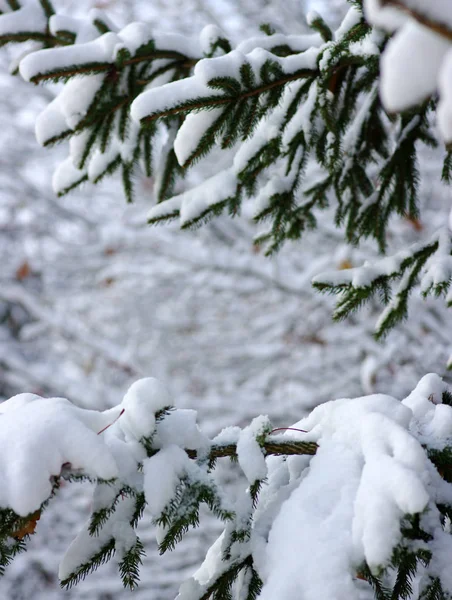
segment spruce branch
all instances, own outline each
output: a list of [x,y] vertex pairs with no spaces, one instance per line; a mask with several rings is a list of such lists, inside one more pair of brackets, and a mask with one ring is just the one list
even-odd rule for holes
[[419,600],[450,600],[451,597],[450,594],[444,592],[441,582],[440,577],[433,577],[429,576],[429,581],[422,591],[419,597]]
[[139,572],[143,557],[145,553],[143,545],[140,539],[138,537],[134,545],[126,551],[118,566],[120,574],[124,587],[133,590],[137,587],[139,580]]
[[[284,87],[287,83],[311,76],[317,72],[312,69],[302,69],[292,74],[279,77],[278,79],[258,86],[250,90],[242,91],[238,94],[232,95],[232,91],[237,88],[229,87],[231,94],[220,96],[215,95],[186,100],[169,109],[153,112],[139,119],[143,125],[165,117],[201,110],[209,110],[219,106],[239,103],[255,96],[259,96],[274,89]],[[214,90],[219,84],[218,79],[214,79],[209,82]]]
[[60,582],[61,588],[70,589],[82,580],[86,578],[86,576],[98,569],[103,564],[109,561],[115,555],[115,542],[114,538],[112,538],[106,542],[97,553],[90,557],[89,561],[79,565],[77,569],[67,577]]

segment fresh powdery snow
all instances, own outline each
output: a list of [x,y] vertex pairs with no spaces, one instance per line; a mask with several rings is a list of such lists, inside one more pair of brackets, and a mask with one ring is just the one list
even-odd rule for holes
[[[388,6],[380,0],[365,0],[364,5],[365,13],[369,22],[390,32],[396,32],[383,51],[381,62],[381,72],[380,91],[384,106],[390,112],[399,112],[419,103],[439,91],[439,102],[437,112],[437,119],[440,132],[446,142],[452,141],[452,112],[450,108],[452,93],[451,77],[452,51],[451,35],[452,25],[452,4],[447,0],[429,2],[422,0],[404,0],[394,6]],[[416,21],[412,15],[417,15]]]
[[237,452],[239,464],[248,480],[251,484],[258,480],[263,480],[267,475],[267,468],[264,456],[263,457],[262,449],[258,442],[259,436],[264,436],[271,431],[271,426],[268,417],[264,416],[259,416],[254,419],[248,427],[244,428],[240,435],[237,445]]
[[154,432],[155,426],[155,414],[167,407],[171,406],[172,402],[167,390],[156,378],[145,378],[137,381],[131,386],[124,397],[122,404],[124,411],[120,424],[126,435],[133,439],[139,440],[144,436],[150,436]]
[[[204,565],[180,590],[179,600],[194,600],[227,568],[251,555],[263,581],[262,600],[280,597],[291,599],[345,598],[358,600],[360,592],[355,579],[364,561],[375,572],[389,564],[393,552],[402,539],[401,523],[405,516],[418,514],[431,537],[433,571],[448,582],[447,567],[441,557],[442,550],[451,546],[440,525],[436,503],[452,503],[452,490],[428,458],[425,448],[442,449],[452,439],[452,407],[441,402],[447,387],[439,376],[429,373],[419,383],[415,390],[402,402],[390,396],[377,394],[351,399],[339,399],[322,404],[285,433],[273,432],[268,417],[259,416],[243,429],[227,428],[212,441],[198,429],[196,411],[174,409],[166,388],[155,378],[140,379],[131,386],[120,405],[103,413],[74,407],[67,399],[45,399],[32,394],[19,394],[0,406],[0,443],[2,447],[0,505],[23,515],[36,511],[51,494],[53,481],[63,472],[85,473],[101,479],[94,490],[92,513],[106,510],[106,517],[93,535],[93,521],[89,520],[67,551],[60,567],[60,578],[66,579],[112,541],[119,560],[138,542],[132,524],[136,497],[122,495],[124,484],[144,494],[151,513],[157,519],[176,496],[181,486],[208,485],[218,494],[206,464],[211,446],[236,446],[239,465],[250,484],[264,480],[256,509],[246,489],[237,495],[224,533],[208,553]],[[266,457],[263,442],[315,442],[318,446],[316,456]],[[242,541],[231,538],[234,531],[250,530]],[[146,458],[144,439],[153,444],[153,450]],[[218,497],[223,507],[233,506],[229,498]],[[198,455],[198,460],[190,459],[187,450]]]
[[153,515],[159,515],[174,496],[181,477],[185,475],[188,466],[190,461],[184,450],[175,445],[170,445],[151,458],[146,459],[143,466],[144,476],[144,488],[147,500],[150,510]]
[[90,535],[88,529],[89,521],[73,541],[67,550],[60,564],[58,576],[62,580],[68,578],[79,566],[87,563],[93,555],[101,549],[103,545],[113,538],[115,539],[115,549],[118,554],[118,558],[122,558],[123,554],[135,544],[136,540],[136,535],[129,523],[135,508],[135,504],[132,498],[126,497],[120,500],[113,516],[109,518],[96,536]]
[[0,22],[0,35],[8,34],[21,33],[25,31],[36,32],[36,31],[44,33],[47,25],[47,19],[43,9],[40,3],[29,2],[29,3],[17,10],[15,10],[5,14],[2,13],[2,18]]
[[18,514],[24,516],[38,509],[49,496],[52,489],[52,477],[59,476],[63,465],[69,462],[73,469],[81,469],[89,475],[106,479],[115,478],[119,473],[114,459],[98,433],[102,429],[110,424],[119,414],[120,410],[116,408],[103,413],[78,408],[65,399],[59,398],[45,399],[33,394],[20,394],[0,404],[0,439],[1,455],[0,478],[0,506],[12,508]]
[[380,89],[383,102],[389,111],[397,112],[404,109],[408,106],[415,106],[436,92],[439,73],[444,59],[451,46],[449,41],[415,22],[412,22],[403,27],[389,42],[382,57],[381,66],[383,75]]
[[[316,441],[319,445],[317,453],[303,472],[299,484],[282,506],[271,528],[267,544],[265,570],[268,574],[260,597],[265,600],[276,597],[313,599],[324,598],[359,598],[356,582],[357,570],[364,560],[374,569],[388,564],[393,550],[401,538],[400,521],[404,515],[433,510],[431,496],[435,496],[434,488],[443,489],[443,482],[429,461],[415,434],[419,426],[417,419],[423,419],[422,431],[431,433],[422,439],[423,443],[439,443],[439,435],[443,441],[452,435],[452,421],[448,420],[448,427],[440,432],[432,428],[437,410],[452,411],[450,407],[441,404],[441,396],[445,386],[437,375],[427,375],[404,403],[383,395],[333,401],[317,408],[295,427],[309,431],[299,439]],[[449,488],[448,500],[452,499]]]

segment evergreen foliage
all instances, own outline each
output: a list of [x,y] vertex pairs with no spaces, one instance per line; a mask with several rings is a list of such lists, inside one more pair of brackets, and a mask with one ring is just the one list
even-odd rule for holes
[[[319,443],[293,438],[293,430],[300,439],[301,429],[293,429],[289,436],[272,429],[268,419],[258,419],[242,431],[236,429],[220,434],[218,441],[200,437],[192,448],[177,448],[185,458],[181,461],[171,441],[180,437],[186,411],[166,408],[156,410],[153,419],[154,429],[141,438],[142,462],[136,462],[135,469],[125,468],[118,479],[107,481],[89,477],[95,484],[91,519],[69,549],[60,571],[62,587],[72,587],[119,552],[118,567],[124,586],[134,590],[139,581],[139,569],[145,549],[134,531],[140,519],[149,517],[144,511],[148,500],[152,516],[161,529],[160,553],[173,549],[190,529],[199,526],[199,508],[204,503],[225,525],[224,532],[212,549],[214,558],[208,557],[209,578],[201,580],[192,579],[181,587],[180,598],[231,600],[235,597],[257,600],[264,584],[256,560],[256,535],[260,535],[263,517],[272,505],[283,502],[294,485],[301,485],[310,468],[309,460],[305,461],[300,473],[295,475],[296,467],[290,458],[314,456],[322,447],[322,438]],[[437,568],[445,559],[436,555],[442,548],[441,536],[449,536],[452,503],[443,502],[450,495],[440,484],[424,511],[402,514],[399,518],[400,534],[387,563],[375,566],[367,563],[356,565],[355,580],[369,583],[377,600],[407,600],[413,597],[413,580],[420,586],[420,599],[450,598],[451,592],[447,577]],[[0,560],[2,572],[18,552],[23,551],[40,513],[58,492],[60,479],[73,480],[87,475],[64,464],[59,478],[54,479],[53,492],[36,513],[21,518],[10,509],[1,509]],[[234,458],[251,482],[233,507],[211,477],[219,458]],[[450,487],[452,452],[447,435],[444,439],[437,436],[424,445],[425,458],[435,474],[431,483],[443,480]],[[443,406],[449,412],[451,391],[434,376],[428,376],[405,402],[413,398],[413,406]],[[146,462],[154,460],[165,452],[173,490],[159,509],[154,498],[161,482],[154,479],[157,471],[150,471]],[[251,474],[248,456],[250,445],[261,454],[261,460],[275,459],[263,480],[256,477],[259,469],[257,456]],[[121,428],[114,424],[105,442],[127,446],[122,439]],[[282,475],[285,469],[293,470],[293,482]],[[323,407],[319,407],[320,420],[324,414],[328,424],[330,417]],[[135,410],[129,400],[125,410],[133,415]],[[132,443],[132,456],[139,456]],[[407,454],[403,460],[411,461]]]
[[[70,156],[55,172],[54,189],[61,196],[88,180],[95,183],[117,171],[121,173],[126,201],[133,201],[137,168],[149,177],[155,172],[155,195],[158,205],[149,212],[150,224],[179,218],[182,227],[193,227],[225,211],[235,216],[245,201],[253,200],[255,221],[265,226],[255,239],[269,253],[277,251],[285,241],[298,238],[315,226],[320,212],[332,206],[336,225],[343,228],[346,240],[354,245],[364,238],[374,238],[383,253],[387,247],[387,224],[394,215],[416,220],[419,213],[419,180],[418,153],[422,144],[432,148],[440,144],[431,127],[431,119],[437,108],[437,98],[433,96],[400,115],[390,114],[383,108],[378,91],[380,56],[387,44],[387,36],[364,20],[360,1],[350,1],[351,7],[341,26],[334,32],[318,13],[309,14],[308,23],[314,33],[289,35],[274,32],[270,25],[263,26],[263,35],[233,45],[217,27],[207,26],[198,41],[181,36],[153,34],[144,23],[133,23],[120,31],[98,10],[82,21],[57,16],[49,0],[21,4],[19,0],[8,4],[0,21],[0,41],[2,45],[32,40],[41,46],[21,61],[21,74],[33,83],[65,81],[65,88],[38,119],[37,136],[44,146],[69,139]],[[340,296],[335,318],[343,318],[376,294],[386,307],[375,331],[378,338],[407,316],[408,297],[424,274],[437,264],[439,248],[429,240],[388,274],[374,266],[375,275],[364,285],[353,285],[346,279],[335,283],[321,276],[315,287]],[[200,186],[181,192],[186,170],[214,152],[228,155],[229,165]],[[450,249],[440,255],[442,278],[433,277],[422,293],[446,294],[451,280]],[[444,158],[443,179],[448,182],[451,162],[449,151]],[[425,25],[426,17],[415,12],[413,16]]]
[[[432,132],[431,117],[438,108],[436,97],[428,98],[401,115],[389,114],[379,97],[380,56],[389,39],[365,20],[359,0],[354,0],[342,25],[335,31],[316,13],[308,19],[314,34],[285,36],[264,25],[263,35],[243,42],[236,47],[215,27],[202,32],[200,43],[175,35],[153,35],[144,24],[132,24],[120,31],[97,11],[81,22],[57,16],[49,0],[25,3],[9,0],[0,18],[0,45],[30,41],[40,45],[21,61],[20,74],[32,83],[63,82],[65,87],[39,118],[36,135],[45,147],[69,139],[70,156],[56,171],[53,187],[61,196],[88,180],[94,183],[120,170],[126,199],[133,201],[136,170],[140,167],[149,178],[156,171],[156,206],[149,212],[151,224],[179,217],[182,227],[193,227],[226,210],[236,216],[244,201],[253,200],[255,221],[270,225],[255,239],[270,254],[316,225],[319,212],[333,206],[336,226],[342,226],[348,243],[372,237],[384,253],[388,222],[393,215],[413,219],[418,217],[418,145],[436,147],[439,143]],[[119,572],[125,587],[136,588],[144,547],[134,531],[147,506],[160,531],[159,552],[171,551],[199,521],[202,503],[226,526],[208,557],[208,576],[191,580],[181,587],[180,600],[256,599],[268,581],[256,541],[268,543],[271,526],[287,506],[286,500],[309,478],[341,435],[343,401],[338,401],[306,418],[313,426],[306,441],[276,434],[267,420],[256,420],[242,431],[235,430],[217,441],[204,438],[192,447],[181,446],[171,424],[182,415],[166,403],[143,412],[143,397],[130,396],[124,418],[105,437],[108,449],[128,457],[115,479],[91,478],[95,485],[92,516],[69,550],[60,572],[62,585],[69,588],[117,554]],[[364,562],[350,564],[345,578],[367,582],[378,600],[404,600],[412,597],[416,579],[423,600],[451,598],[452,586],[441,553],[451,549],[452,477],[451,431],[439,424],[436,412],[450,417],[452,394],[441,382],[428,380],[401,404],[386,396],[360,400],[363,406],[380,401],[381,411],[373,406],[362,416],[362,431],[354,422],[350,426],[361,449],[350,448],[341,437],[341,455],[328,455],[341,467],[355,450],[360,460],[355,506],[362,488],[378,493],[382,484],[373,472],[380,458],[415,491],[413,503],[397,488],[380,494],[394,531],[388,526],[390,556],[375,557],[362,539]],[[407,316],[409,295],[420,280],[422,294],[446,295],[452,279],[450,231],[443,229],[430,239],[366,266],[316,277],[316,288],[341,295],[334,317],[343,319],[376,294],[386,307],[375,329],[378,338]],[[26,517],[7,507],[0,510],[0,574],[24,545],[47,501]],[[219,458],[234,458],[249,483],[233,508],[212,475]],[[181,192],[181,180],[186,170],[213,153],[236,152],[228,166],[197,188]],[[60,478],[75,480],[90,476],[63,463],[49,498],[57,491]],[[159,460],[168,458],[162,494],[158,489]],[[452,162],[450,151],[445,153],[443,179],[449,182]],[[432,24],[411,13],[428,28]]]

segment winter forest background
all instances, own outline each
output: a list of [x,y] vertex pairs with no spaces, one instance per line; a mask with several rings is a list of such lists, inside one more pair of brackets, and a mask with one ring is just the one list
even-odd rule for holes
[[[59,201],[51,189],[51,177],[60,149],[42,151],[34,137],[34,120],[53,94],[51,86],[35,88],[8,73],[8,60],[5,51],[0,60],[0,399],[25,390],[48,396],[65,396],[81,406],[102,409],[117,404],[132,381],[151,374],[165,382],[179,406],[197,409],[204,429],[210,435],[229,425],[243,425],[256,415],[266,412],[277,426],[291,425],[316,404],[338,397],[384,392],[403,398],[425,373],[433,371],[451,381],[447,368],[450,358],[450,316],[443,303],[413,297],[410,319],[390,333],[382,345],[371,337],[378,310],[370,306],[345,322],[333,324],[331,317],[334,300],[310,290],[309,281],[319,270],[346,269],[378,254],[371,241],[351,249],[328,217],[300,243],[286,244],[276,257],[266,258],[253,245],[254,226],[245,213],[238,219],[221,218],[195,232],[181,232],[177,226],[148,228],[145,216],[150,203],[150,182],[143,177],[138,183],[139,197],[134,205],[125,205],[120,187],[110,179],[97,187],[88,186]],[[45,513],[27,553],[17,557],[0,583],[0,598],[48,600],[67,598],[106,600],[129,597],[162,600],[173,598],[182,579],[192,573],[220,528],[212,518],[211,526],[193,533],[170,555],[158,558],[150,532],[141,534],[148,550],[138,591],[126,592],[110,563],[69,591],[60,591],[56,573],[59,558],[79,525],[85,520],[90,502],[87,486],[80,484],[62,489],[62,498]],[[333,0],[271,2],[264,0],[110,1],[101,2],[61,0],[54,3],[72,14],[96,6],[104,9],[120,24],[143,18],[160,30],[196,33],[207,23],[217,23],[234,39],[244,38],[264,21],[289,32],[303,27],[303,13],[314,6],[330,22],[336,22],[341,10]],[[411,243],[443,222],[451,194],[440,182],[440,165],[433,153],[424,153],[421,221],[393,220],[388,243],[398,247]],[[217,475],[227,482],[231,475],[225,467]]]

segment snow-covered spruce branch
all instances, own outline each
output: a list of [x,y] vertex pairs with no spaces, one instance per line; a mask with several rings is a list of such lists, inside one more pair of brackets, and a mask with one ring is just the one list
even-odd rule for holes
[[[60,577],[64,586],[74,585],[116,553],[123,584],[133,589],[138,583],[140,562],[145,549],[134,531],[139,520],[149,514],[159,526],[158,539],[160,553],[173,549],[191,527],[199,526],[199,505],[204,504],[225,523],[225,530],[208,552],[205,562],[194,576],[180,587],[179,600],[231,597],[232,590],[250,600],[292,596],[301,593],[308,600],[324,597],[358,598],[365,586],[380,600],[406,598],[416,576],[422,598],[446,598],[452,591],[446,557],[452,550],[452,539],[448,531],[452,510],[452,394],[437,375],[427,375],[403,402],[382,394],[332,401],[320,406],[284,434],[274,430],[266,417],[257,417],[247,428],[229,427],[211,440],[198,429],[195,411],[173,409],[167,392],[155,378],[139,380],[130,388],[120,405],[103,413],[77,408],[65,399],[46,399],[23,393],[1,404],[0,441],[2,447],[0,504],[0,563],[2,570],[24,547],[48,501],[58,494],[59,481],[88,478],[95,482],[91,517],[68,550],[60,566]],[[211,475],[217,459],[228,456],[237,462],[249,483],[233,504]]]
[[[232,169],[208,187],[209,202],[203,201],[206,191],[198,187],[186,197],[173,199],[150,215],[153,222],[181,215],[183,226],[190,226],[226,208],[236,214],[243,199],[256,197],[256,220],[271,220],[271,231],[258,239],[269,243],[269,251],[277,249],[286,238],[296,238],[315,223],[315,210],[326,207],[333,193],[339,202],[336,220],[346,220],[348,240],[373,234],[383,246],[386,222],[393,211],[412,214],[416,209],[416,186],[404,183],[407,174],[415,181],[415,140],[429,140],[422,118],[419,127],[413,129],[409,147],[397,151],[388,168],[380,170],[382,192],[372,206],[372,219],[356,219],[361,206],[371,194],[376,175],[370,173],[377,157],[392,158],[388,146],[391,135],[385,124],[385,115],[375,93],[365,112],[355,108],[372,88],[379,75],[378,58],[385,39],[368,25],[355,4],[337,31],[333,33],[317,13],[308,20],[317,34],[305,35],[272,34],[243,41],[235,49],[218,28],[206,27],[198,41],[179,36],[154,35],[144,23],[134,23],[119,31],[97,11],[84,21],[69,20],[31,3],[0,18],[0,34],[20,30],[25,37],[30,18],[27,11],[42,11],[34,26],[55,36],[65,34],[63,46],[34,51],[20,62],[21,74],[30,81],[70,79],[65,88],[38,119],[37,136],[44,145],[71,138],[70,157],[55,174],[55,190],[63,194],[87,179],[94,182],[122,167],[127,198],[132,199],[133,174],[140,163],[148,176],[157,165],[162,174],[157,192],[159,200],[168,199],[185,168],[220,145],[226,152],[241,140],[242,147]],[[325,168],[325,176],[315,185],[306,170],[312,157]],[[162,150],[159,140],[165,127],[169,128],[170,140]],[[68,30],[73,43],[68,45]]]
[[[420,281],[423,295],[446,295],[452,281],[452,256],[451,235],[449,229],[442,229],[429,240],[415,244],[393,256],[383,258],[356,268],[320,274],[313,279],[313,286],[323,292],[334,293],[340,296],[334,314],[334,318],[341,321],[376,294],[382,303],[386,306],[376,324],[375,331],[377,339],[383,336],[395,325],[406,318],[408,313],[408,301],[415,285]],[[448,295],[445,300],[450,304],[450,299]]]
[[[338,29],[333,32],[316,12],[307,17],[314,34],[290,35],[272,32],[243,41],[234,46],[217,27],[207,26],[197,40],[177,35],[154,34],[145,23],[133,23],[120,30],[98,11],[78,20],[56,15],[50,3],[32,0],[22,6],[16,1],[0,17],[0,42],[43,38],[41,48],[28,53],[19,63],[20,73],[31,82],[66,80],[64,88],[37,119],[37,138],[44,146],[69,139],[70,155],[55,172],[54,189],[62,195],[85,181],[95,182],[121,169],[126,197],[132,201],[134,178],[141,169],[147,177],[155,173],[155,194],[159,203],[149,212],[149,222],[154,223],[179,217],[182,228],[197,225],[225,210],[235,216],[246,200],[253,200],[255,221],[270,224],[255,237],[268,253],[276,251],[286,240],[299,238],[305,230],[316,226],[319,211],[336,202],[335,221],[345,225],[345,238],[354,244],[364,237],[375,237],[381,250],[385,250],[387,223],[393,214],[417,218],[419,178],[417,159],[419,141],[432,147],[438,144],[431,130],[431,114],[436,110],[443,139],[449,141],[448,60],[449,42],[415,23],[394,5],[370,0],[353,4]],[[220,171],[200,185],[185,191],[180,182],[188,167],[215,151],[225,154]],[[412,45],[431,49],[431,60],[419,64],[424,76],[413,78],[404,58]],[[389,42],[377,27],[401,29]],[[450,179],[451,154],[446,155],[444,179]],[[384,319],[385,331],[399,319]],[[399,16],[396,20],[387,17],[388,9]],[[435,88],[439,87],[440,101],[436,107]],[[401,317],[405,310],[405,300],[397,314]],[[406,281],[410,292],[415,276]],[[399,118],[390,113],[405,111]],[[436,12],[426,11],[435,20]]]

